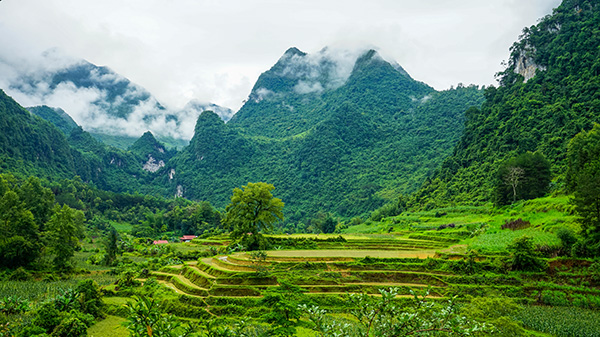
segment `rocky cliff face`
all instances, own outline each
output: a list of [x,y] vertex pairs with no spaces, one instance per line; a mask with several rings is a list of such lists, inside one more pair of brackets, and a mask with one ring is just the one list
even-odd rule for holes
[[515,72],[523,76],[525,84],[527,81],[535,76],[537,70],[543,71],[546,70],[546,67],[536,64],[532,56],[529,55],[535,55],[535,47],[527,46],[520,54],[516,60],[515,65]]

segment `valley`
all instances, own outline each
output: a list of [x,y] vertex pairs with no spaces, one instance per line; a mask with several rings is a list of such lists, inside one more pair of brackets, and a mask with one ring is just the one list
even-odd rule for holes
[[[96,337],[353,336],[600,336],[600,5],[590,0],[563,0],[559,8],[524,30],[512,47],[504,69],[497,74],[498,86],[459,85],[442,91],[412,78],[404,68],[371,47],[343,52],[329,46],[310,54],[292,46],[270,68],[261,74],[238,112],[194,99],[181,109],[165,108],[151,93],[109,69],[76,59],[39,73],[11,73],[11,82],[0,94],[0,337],[92,336]],[[66,89],[90,95],[79,105],[23,107],[16,99],[44,92],[45,98],[68,97]]]

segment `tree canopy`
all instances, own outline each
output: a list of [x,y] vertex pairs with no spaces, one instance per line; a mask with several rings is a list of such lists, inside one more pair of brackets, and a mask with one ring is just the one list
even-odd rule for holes
[[246,244],[248,249],[260,248],[260,232],[271,232],[273,224],[284,219],[283,211],[284,203],[281,199],[273,197],[271,191],[275,189],[273,185],[262,182],[256,183],[249,183],[243,187],[234,189],[230,204],[226,208],[226,214],[222,221],[224,225],[228,226],[231,230],[231,237],[234,239],[242,239]]
[[579,220],[582,225],[582,234],[587,241],[588,248],[596,251],[594,255],[598,253],[598,246],[600,242],[600,130],[600,125],[596,124],[593,129],[588,132],[584,131],[580,133],[569,143],[568,154],[568,166],[566,178],[568,188],[574,193],[574,197],[572,201],[580,218]]

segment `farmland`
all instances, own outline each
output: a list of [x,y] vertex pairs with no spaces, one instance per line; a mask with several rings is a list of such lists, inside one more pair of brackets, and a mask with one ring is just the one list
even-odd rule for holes
[[[82,251],[75,253],[79,268],[90,271],[65,279],[0,282],[0,299],[19,298],[33,306],[48,299],[59,297],[85,279],[93,279],[102,288],[105,315],[87,330],[91,337],[115,336],[124,332],[130,306],[141,296],[150,296],[162,311],[206,334],[220,327],[236,328],[243,319],[246,331],[267,331],[274,323],[266,318],[278,309],[266,300],[280,293],[282,301],[315,306],[330,313],[332,320],[341,320],[360,330],[360,325],[347,303],[351,294],[366,294],[378,297],[390,289],[394,290],[394,303],[407,308],[419,294],[429,301],[442,304],[451,299],[463,315],[518,335],[547,333],[553,336],[596,336],[600,298],[598,263],[592,260],[557,257],[563,244],[555,233],[558,225],[577,226],[564,197],[550,197],[518,203],[506,208],[481,207],[436,209],[428,212],[407,213],[366,224],[347,227],[335,234],[280,234],[268,236],[272,249],[251,252],[232,249],[228,235],[193,240],[189,243],[171,243],[159,246],[137,242],[133,251],[123,253],[116,269],[89,264],[98,244],[92,241],[85,243]],[[539,250],[534,254],[543,261],[543,267],[535,270],[511,270],[511,244],[521,237],[530,237]],[[315,327],[305,310],[288,322],[298,336],[314,336]],[[500,316],[485,313],[483,299],[491,297],[515,309]],[[517,218],[527,225],[515,230],[501,228]],[[126,240],[129,226],[122,224],[120,236]],[[19,314],[13,317],[22,322],[30,320],[28,315]]]

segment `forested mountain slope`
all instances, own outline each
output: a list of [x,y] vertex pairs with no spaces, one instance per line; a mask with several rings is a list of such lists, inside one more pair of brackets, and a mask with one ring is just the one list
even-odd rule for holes
[[53,124],[66,135],[69,135],[72,130],[78,126],[76,122],[63,110],[59,108],[54,108],[43,105],[43,106],[28,107],[27,110],[32,113]]
[[48,122],[24,109],[0,89],[0,171],[10,171],[23,174],[45,176],[56,176],[65,177],[75,171],[70,147],[64,135],[56,128]]
[[494,185],[499,183],[493,176],[503,161],[527,151],[540,151],[551,163],[555,179],[560,186],[565,169],[566,148],[569,142],[579,131],[591,129],[594,124],[600,122],[600,5],[597,1],[581,0],[565,0],[552,14],[542,19],[537,25],[524,29],[521,37],[512,47],[507,69],[498,74],[500,83],[498,88],[490,87],[485,90],[486,100],[480,109],[472,109],[468,112],[464,133],[451,155],[444,163],[433,179],[420,190],[414,201],[421,206],[428,204],[443,205],[449,202],[468,203],[490,201]]
[[70,179],[78,174],[84,182],[92,183],[99,188],[116,192],[140,192],[158,194],[160,189],[150,185],[152,174],[143,169],[144,158],[132,152],[119,150],[105,145],[77,126],[73,128],[67,136],[53,125],[23,108],[0,89],[0,172],[8,172],[23,176],[33,175],[55,181],[66,178]]
[[319,211],[332,212],[342,216],[353,216],[367,213],[399,194],[414,191],[450,151],[460,136],[464,122],[464,111],[471,106],[479,106],[483,99],[481,90],[475,86],[458,88],[440,92],[412,79],[400,66],[389,63],[372,50],[359,54],[348,66],[348,58],[340,61],[327,52],[312,56],[293,48],[286,52],[273,68],[261,75],[245,105],[226,125],[214,113],[204,112],[199,118],[190,145],[177,154],[166,166],[156,184],[169,186],[170,191],[194,199],[207,200],[220,208],[228,203],[232,188],[251,182],[263,181],[276,185],[275,194],[285,202],[288,219],[297,220],[312,216]]

